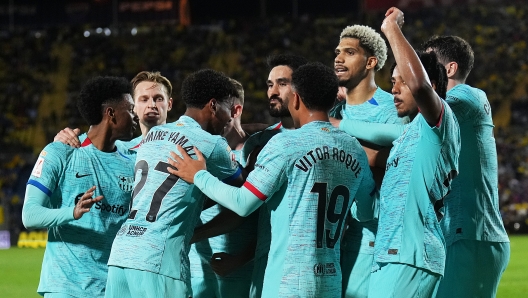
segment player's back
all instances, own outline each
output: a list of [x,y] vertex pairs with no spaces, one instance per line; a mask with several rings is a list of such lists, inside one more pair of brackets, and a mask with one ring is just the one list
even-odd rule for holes
[[284,191],[282,198],[273,197],[266,202],[271,213],[272,239],[262,297],[296,296],[309,297],[341,297],[341,272],[339,262],[340,237],[343,230],[345,217],[363,180],[368,180],[370,194],[374,188],[374,184],[365,153],[356,139],[334,128],[327,122],[314,121],[309,123],[294,131],[286,131],[272,138],[265,148],[267,152],[278,152],[280,157],[269,155],[259,156],[256,167],[264,167],[274,172],[272,159],[281,158],[286,162],[282,172],[284,182],[278,192]]
[[509,242],[499,211],[497,155],[495,141],[493,134],[493,122],[490,105],[485,94],[482,90],[461,83],[448,91],[446,100],[453,111],[458,121],[460,129],[461,143],[459,174],[453,181],[451,191],[444,200],[445,208],[445,215],[441,223],[446,239],[446,244],[449,245],[460,239],[499,242]]
[[78,149],[56,142],[47,145],[41,153],[36,166],[28,183],[36,186],[50,196],[50,207],[54,209],[65,208],[72,208],[86,191],[96,185],[94,196],[104,195],[103,200],[94,204],[90,210],[79,219],[48,228],[48,242],[44,258],[38,292],[66,292],[77,297],[87,296],[96,297],[104,295],[107,271],[107,263],[112,243],[119,228],[127,217],[133,182],[133,172],[134,154],[118,148],[115,152],[103,152],[94,147],[88,140],[83,147]]
[[171,151],[176,151],[176,145],[181,145],[191,156],[195,156],[193,145],[203,153],[209,171],[221,179],[231,176],[235,167],[226,140],[218,136],[214,136],[203,130],[195,120],[183,115],[177,122],[152,128],[138,148],[135,169],[136,174],[130,215],[120,230],[112,247],[109,265],[148,271],[189,282],[189,242],[199,214],[202,208],[204,196],[197,188],[173,175],[169,175],[166,168],[170,166],[167,162]]

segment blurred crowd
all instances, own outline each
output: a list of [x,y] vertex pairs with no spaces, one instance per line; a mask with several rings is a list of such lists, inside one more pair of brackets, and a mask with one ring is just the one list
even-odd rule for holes
[[[329,65],[333,65],[334,53],[342,28],[352,24],[365,24],[379,30],[383,17],[383,13],[351,14],[340,12],[331,17],[316,17],[304,15],[294,19],[290,17],[269,17],[264,20],[244,18],[212,21],[207,24],[195,24],[186,28],[175,23],[155,24],[123,24],[118,27],[68,26],[43,30],[23,29],[0,31],[0,201],[11,208],[11,220],[16,226],[26,181],[36,154],[65,126],[86,129],[75,105],[78,92],[86,80],[98,74],[131,77],[143,70],[158,70],[172,82],[175,107],[169,115],[169,121],[176,119],[182,112],[184,107],[179,98],[180,85],[186,75],[202,68],[211,68],[222,71],[241,82],[245,87],[246,101],[242,121],[272,123],[267,112],[266,82],[268,71],[265,58],[274,53],[292,52]],[[487,91],[497,127],[495,131],[499,156],[499,176],[501,208],[507,228],[511,232],[527,230],[528,192],[528,134],[524,129],[528,121],[528,105],[522,104],[528,100],[528,4],[515,1],[508,5],[503,4],[499,7],[456,5],[443,9],[438,8],[406,13],[404,31],[413,46],[418,47],[432,35],[457,35],[469,41],[475,52],[475,66],[467,83]],[[392,61],[391,57],[376,80],[384,90],[390,90],[389,69]]]

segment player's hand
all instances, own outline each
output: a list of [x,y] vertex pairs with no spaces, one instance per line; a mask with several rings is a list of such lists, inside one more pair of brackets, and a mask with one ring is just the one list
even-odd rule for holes
[[337,98],[339,101],[346,100],[347,90],[347,88],[342,86],[340,86],[338,90],[337,97]]
[[73,130],[69,128],[64,128],[54,137],[54,141],[57,141],[70,146],[72,147],[79,148],[81,144],[79,139],[78,136],[80,133],[80,129],[78,128],[73,129]]
[[334,127],[339,128],[341,120],[338,119],[333,117],[329,117],[329,121]]
[[197,172],[201,170],[206,170],[206,163],[205,159],[200,151],[194,146],[193,149],[197,156],[197,160],[192,159],[187,153],[181,146],[182,145],[177,145],[177,149],[182,157],[175,153],[171,151],[170,154],[172,158],[168,158],[168,162],[172,167],[167,168],[168,172],[179,177],[189,183],[194,183],[194,177]]
[[385,17],[381,27],[381,31],[385,33],[392,25],[396,25],[401,29],[404,23],[404,15],[402,11],[395,7],[392,7],[387,10]]
[[87,190],[75,205],[73,215],[75,220],[77,220],[81,218],[85,213],[89,212],[94,203],[101,201],[103,198],[103,196],[100,196],[93,198],[94,191],[97,187],[93,186],[88,190]]
[[213,270],[217,275],[224,277],[235,271],[239,268],[244,265],[241,257],[236,256],[232,255],[222,252],[218,253],[213,253],[210,263]]

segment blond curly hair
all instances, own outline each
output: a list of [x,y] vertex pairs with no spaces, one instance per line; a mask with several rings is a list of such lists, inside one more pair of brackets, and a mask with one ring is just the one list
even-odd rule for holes
[[381,35],[369,26],[359,25],[355,25],[351,26],[348,26],[342,31],[340,36],[340,40],[344,38],[355,38],[359,40],[360,44],[364,49],[377,58],[378,62],[375,68],[376,71],[380,70],[384,65],[387,59],[387,47],[385,42]]

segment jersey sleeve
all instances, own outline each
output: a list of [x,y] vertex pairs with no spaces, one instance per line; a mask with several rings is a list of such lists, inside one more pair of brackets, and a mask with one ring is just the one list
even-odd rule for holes
[[49,200],[51,196],[56,189],[64,169],[68,150],[76,150],[56,141],[46,146],[39,156],[28,181],[22,215],[24,225],[28,228],[40,228],[53,226],[62,224],[67,222],[73,220],[73,207],[61,209],[52,209]]
[[260,206],[264,203],[250,191],[244,187],[240,188],[227,185],[222,182],[210,173],[204,170],[201,170],[195,174],[194,180],[194,184],[207,196],[221,205],[233,211],[241,216],[247,216],[256,210]]
[[241,174],[241,170],[239,165],[234,154],[224,138],[220,138],[217,142],[213,149],[211,154],[206,161],[207,168],[209,172],[223,181],[228,182],[236,178]]
[[280,142],[286,133],[283,133],[272,138],[263,148],[258,157],[253,171],[248,176],[246,181],[243,186],[257,196],[260,200],[265,201],[281,187],[287,180],[287,168],[289,159],[287,156],[288,148],[284,145],[288,143]]
[[420,117],[420,121],[422,121],[422,125],[425,131],[424,136],[428,141],[434,144],[442,144],[446,140],[452,138],[453,129],[455,126],[457,127],[456,132],[458,133],[458,123],[450,107],[446,102],[442,100],[443,107],[440,119],[436,125],[431,127],[427,122],[424,117]]
[[403,132],[406,126],[402,124],[394,124],[374,123],[355,120],[345,119],[340,122],[339,128],[349,134],[359,139],[372,143],[383,146],[388,146],[392,145],[392,142],[398,138]]
[[353,204],[351,208],[351,215],[359,221],[367,221],[379,217],[377,216],[379,204],[379,192],[376,187],[374,179],[367,160],[366,154],[363,151],[363,156],[359,159],[362,170],[361,181],[355,196]]
[[27,185],[22,213],[22,220],[25,227],[29,229],[44,228],[57,226],[74,220],[73,214],[74,206],[65,208],[55,209],[51,208],[50,197],[39,189],[33,185]]
[[446,101],[457,116],[457,119],[462,122],[470,120],[474,117],[473,112],[479,110],[474,106],[479,103],[474,93],[469,89],[462,86],[456,86],[455,88],[451,89],[448,93],[446,97]]

